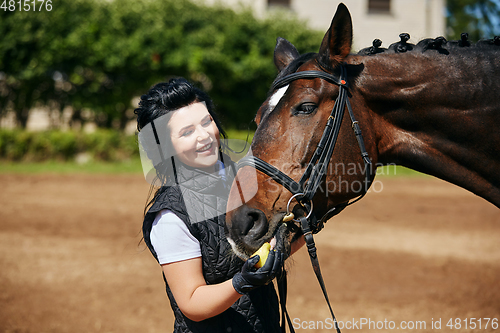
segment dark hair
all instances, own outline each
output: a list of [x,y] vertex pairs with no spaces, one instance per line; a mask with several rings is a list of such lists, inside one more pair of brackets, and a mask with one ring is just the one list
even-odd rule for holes
[[215,113],[215,108],[213,103],[209,96],[204,92],[196,87],[184,78],[179,77],[171,79],[167,82],[159,83],[155,85],[149,90],[147,94],[142,95],[139,103],[139,107],[133,111],[137,116],[137,130],[139,131],[149,123],[159,117],[166,115],[171,112],[194,103],[201,102],[205,102],[206,106],[216,125],[222,137],[226,138],[226,135]]
[[[173,78],[166,82],[159,83],[153,86],[146,94],[142,95],[138,107],[133,111],[137,116],[137,130],[140,132],[144,127],[150,123],[154,125],[153,121],[163,116],[166,121],[171,112],[194,103],[204,102],[219,131],[220,136],[226,140],[227,136],[221,125],[215,112],[215,108],[213,102],[207,94],[182,77]],[[156,165],[155,164],[156,178],[160,183],[152,183],[150,189],[144,211],[144,215],[154,202],[161,191],[159,187],[152,197],[154,187],[171,183],[167,171],[169,167],[175,167],[169,158]],[[143,147],[149,156],[148,149],[157,150],[156,144],[160,142],[155,142],[152,147],[148,147],[147,143],[143,143]]]
[[[162,127],[161,135],[169,135],[167,124],[173,111],[192,104],[203,102],[206,106],[219,131],[220,136],[225,139],[226,135],[220,124],[214,110],[214,104],[207,94],[183,78],[175,78],[165,82],[156,84],[149,90],[147,94],[142,95],[139,103],[139,107],[133,111],[137,116],[137,128],[139,132],[150,124],[154,134],[154,139],[139,140],[142,148],[151,161],[155,161],[155,158],[158,154],[158,145],[160,144],[159,133],[156,128],[159,124],[163,123]],[[172,176],[176,171],[174,160],[172,155],[162,153],[167,152],[173,152],[170,140],[166,140],[166,145],[161,150],[161,162],[156,161],[154,164],[154,174],[147,173],[146,179],[156,186],[162,186],[173,182]],[[221,140],[222,145],[225,140]]]

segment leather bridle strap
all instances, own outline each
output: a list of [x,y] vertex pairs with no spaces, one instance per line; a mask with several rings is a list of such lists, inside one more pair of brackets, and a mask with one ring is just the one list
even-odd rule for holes
[[[325,127],[323,135],[309,164],[306,170],[300,179],[299,183],[303,188],[305,184],[305,195],[303,199],[311,201],[322,181],[322,177],[326,174],[328,164],[336,144],[338,136],[340,132],[340,128],[343,118],[343,112],[345,109],[345,103],[347,99],[347,89],[345,80],[341,81],[345,83],[340,85],[339,94]],[[340,69],[344,69],[343,65]]]
[[331,74],[321,71],[304,71],[292,73],[281,78],[274,82],[271,88],[271,91],[281,88],[298,79],[313,79],[320,78],[330,82],[339,86],[344,84],[341,79]]
[[337,321],[330,303],[328,295],[324,281],[321,273],[319,261],[316,251],[316,248],[312,233],[310,228],[308,220],[304,217],[300,217],[299,219],[301,227],[304,233],[304,237],[313,269],[322,290],[325,299],[329,308],[337,333],[341,333]]
[[293,194],[301,193],[301,186],[295,181],[287,175],[272,165],[254,156],[246,156],[239,160],[237,164],[239,169],[245,166],[250,166],[262,172],[270,177],[275,181],[284,187]]
[[[354,116],[348,96],[347,73],[345,66],[340,65],[340,78],[328,73],[320,71],[306,71],[293,73],[277,80],[272,86],[272,90],[285,86],[298,79],[313,79],[320,78],[339,86],[339,95],[335,102],[319,143],[301,179],[297,182],[275,167],[264,161],[254,156],[246,156],[238,162],[238,167],[251,166],[267,175],[291,192],[294,196],[302,194],[298,200],[306,209],[312,210],[312,200],[327,170],[326,170],[333,153],[339,133],[345,109],[347,108],[365,167],[365,185],[362,193],[356,200],[339,204],[328,211],[318,223],[313,213],[311,217],[313,224],[308,217],[303,216],[293,221],[299,222],[306,243],[313,268],[332,316],[337,333],[340,333],[329,299],[321,272],[315,244],[313,234],[319,232],[327,219],[341,211],[348,205],[357,201],[365,195],[371,184],[372,164],[367,152],[365,146],[359,125]],[[285,306],[286,300],[286,280],[283,280],[285,287],[280,287],[280,297],[283,314],[282,323],[287,319],[291,332],[293,328]]]
[[285,321],[287,323],[291,333],[295,333],[292,321],[290,317],[286,308],[287,290],[287,272],[283,267],[281,273],[277,278],[277,283],[278,289],[279,299],[281,310],[281,332],[286,333],[286,328]]
[[[307,205],[313,198],[327,170],[328,165],[333,153],[340,130],[344,111],[347,108],[355,135],[360,149],[364,164],[365,184],[363,191],[359,197],[353,201],[346,203],[342,203],[332,208],[320,219],[319,224],[322,225],[326,220],[339,212],[348,205],[356,202],[364,196],[370,187],[371,183],[372,164],[365,147],[360,128],[356,120],[348,97],[347,70],[344,65],[340,65],[340,78],[331,74],[321,71],[305,71],[293,73],[283,77],[274,82],[272,86],[272,90],[278,89],[285,86],[298,79],[313,79],[320,78],[334,84],[339,85],[339,95],[335,103],[324,129],[323,134],[313,155],[307,166],[305,171],[298,183],[272,165],[254,156],[247,156],[241,159],[238,163],[238,167],[251,166],[269,176],[293,194],[303,193],[304,195],[298,200],[303,204]],[[314,231],[316,234],[322,227],[318,226]]]

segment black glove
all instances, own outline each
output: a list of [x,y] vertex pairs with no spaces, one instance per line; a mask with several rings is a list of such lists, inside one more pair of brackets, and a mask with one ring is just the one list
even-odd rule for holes
[[284,262],[284,255],[281,251],[271,250],[264,266],[258,269],[253,266],[259,261],[259,255],[255,255],[247,260],[242,267],[241,272],[237,273],[233,276],[232,283],[235,290],[240,294],[244,294],[253,289],[260,286],[265,285],[272,281],[275,276],[280,272]]

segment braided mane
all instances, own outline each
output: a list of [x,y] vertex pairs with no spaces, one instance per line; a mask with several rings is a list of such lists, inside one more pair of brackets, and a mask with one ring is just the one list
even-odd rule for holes
[[408,33],[402,33],[399,35],[400,41],[392,44],[387,48],[379,47],[382,45],[382,41],[378,39],[374,40],[371,47],[364,48],[357,53],[360,55],[375,55],[381,53],[404,53],[414,51],[425,52],[429,50],[433,50],[443,54],[448,54],[455,51],[469,49],[496,50],[500,50],[500,36],[496,36],[492,39],[486,39],[480,40],[476,43],[471,43],[468,39],[468,33],[461,33],[461,39],[457,41],[447,41],[444,37],[430,38],[422,40],[416,44],[408,43],[410,36]]

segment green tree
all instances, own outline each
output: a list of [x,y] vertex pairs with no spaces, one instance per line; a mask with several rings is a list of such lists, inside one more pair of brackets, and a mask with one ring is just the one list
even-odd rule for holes
[[277,16],[262,21],[256,19],[249,11],[237,12],[221,7],[208,7],[185,0],[132,0],[110,1],[84,0],[60,0],[53,3],[52,11],[0,11],[0,94],[0,113],[9,108],[15,109],[19,126],[25,127],[29,112],[35,105],[48,105],[61,111],[67,106],[73,107],[75,119],[82,115],[81,110],[91,110],[98,127],[121,128],[133,117],[131,99],[145,92],[154,84],[174,76],[184,76],[207,90],[214,100],[227,125],[234,127],[244,127],[253,117],[260,103],[265,99],[267,90],[276,73],[272,58],[276,37],[283,36],[293,42],[300,51],[315,51],[323,34],[308,30],[303,23]]
[[62,1],[57,3],[57,9],[36,11],[24,11],[17,9],[13,11],[1,11],[0,33],[3,37],[0,43],[0,112],[5,112],[8,107],[14,109],[18,123],[21,127],[25,127],[29,110],[37,105],[49,105],[58,107],[62,110],[67,105],[72,105],[74,96],[77,91],[69,79],[76,68],[82,64],[89,53],[85,46],[85,39],[80,40],[77,32],[96,11],[97,4],[92,1]]
[[500,35],[500,3],[496,0],[447,0],[447,17],[448,39],[458,40],[462,32],[468,32],[470,41],[476,41],[480,39],[491,38],[496,35]]

